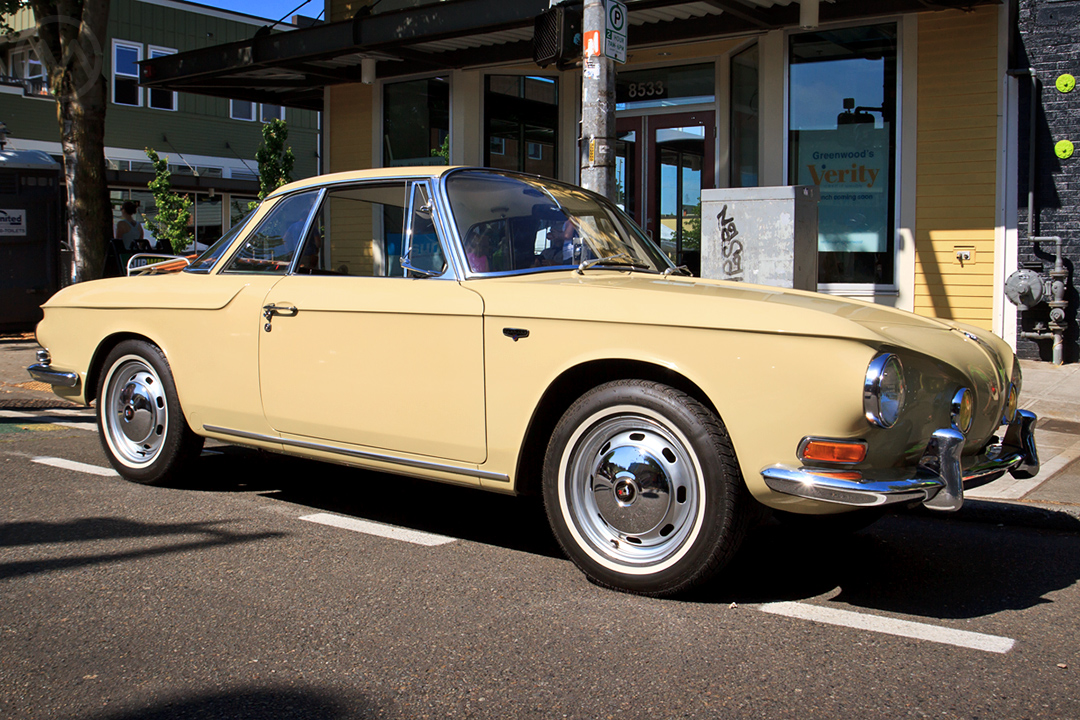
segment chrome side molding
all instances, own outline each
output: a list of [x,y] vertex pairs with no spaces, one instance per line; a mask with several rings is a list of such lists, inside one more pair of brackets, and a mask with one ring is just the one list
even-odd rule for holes
[[463,467],[365,451],[325,444],[266,435],[203,424],[204,431],[241,439],[253,440],[320,452],[324,452],[355,459],[383,463],[429,471],[442,472],[497,482],[509,483],[510,479],[508,475],[467,467]]

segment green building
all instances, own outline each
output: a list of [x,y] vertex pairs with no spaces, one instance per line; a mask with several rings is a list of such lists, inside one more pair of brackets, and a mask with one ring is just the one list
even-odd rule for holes
[[[260,144],[262,123],[280,117],[288,123],[290,144],[295,154],[294,180],[319,173],[320,113],[248,101],[139,87],[139,61],[250,38],[274,21],[178,0],[111,0],[107,34],[98,57],[85,60],[100,63],[107,86],[106,155],[115,219],[119,220],[121,202],[134,199],[142,216],[152,216],[155,210],[147,185],[153,172],[144,150],[150,147],[169,159],[174,189],[192,193],[195,234],[200,244],[212,241],[240,217],[259,189],[255,151]],[[45,71],[32,41],[37,28],[32,12],[24,9],[8,20],[17,32],[0,44],[0,120],[7,125],[7,149],[44,151],[62,162],[55,100],[48,94]],[[290,32],[297,26],[280,23],[272,31]]]

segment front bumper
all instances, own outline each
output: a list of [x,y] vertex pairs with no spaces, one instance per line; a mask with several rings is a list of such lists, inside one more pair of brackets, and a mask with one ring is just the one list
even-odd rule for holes
[[928,508],[944,511],[957,511],[962,505],[965,486],[971,488],[993,481],[1008,472],[1019,478],[1032,477],[1038,473],[1039,461],[1034,435],[1036,415],[1019,409],[1010,423],[1002,443],[988,446],[981,455],[962,457],[965,437],[952,428],[935,431],[916,467],[872,471],[874,476],[854,479],[839,476],[821,468],[797,467],[779,464],[764,468],[761,472],[767,486],[777,492],[803,498],[851,506],[868,507],[899,503],[921,502]]
[[41,349],[37,351],[37,363],[26,368],[32,379],[55,386],[74,388],[79,384],[79,377],[77,373],[59,370],[51,367],[51,358],[48,350]]

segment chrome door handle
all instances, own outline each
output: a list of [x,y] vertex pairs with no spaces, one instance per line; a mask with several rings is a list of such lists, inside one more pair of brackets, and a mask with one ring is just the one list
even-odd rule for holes
[[298,309],[294,306],[282,305],[277,305],[273,303],[263,306],[263,316],[266,321],[264,325],[264,332],[272,332],[272,319],[274,315],[280,315],[288,317],[294,316],[298,313]]
[[270,304],[263,306],[263,314],[266,319],[269,320],[275,315],[290,316],[295,316],[299,310],[294,306]]

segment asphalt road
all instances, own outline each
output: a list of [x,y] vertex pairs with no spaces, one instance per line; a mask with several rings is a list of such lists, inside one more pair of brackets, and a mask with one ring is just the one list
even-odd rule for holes
[[219,447],[204,456],[190,488],[150,488],[129,484],[109,472],[89,415],[0,410],[0,717],[90,719],[267,718],[1080,718],[1080,531],[919,515],[889,516],[856,535],[832,541],[795,534],[774,523],[757,528],[721,581],[686,600],[653,600],[593,587],[558,551],[537,502]]

